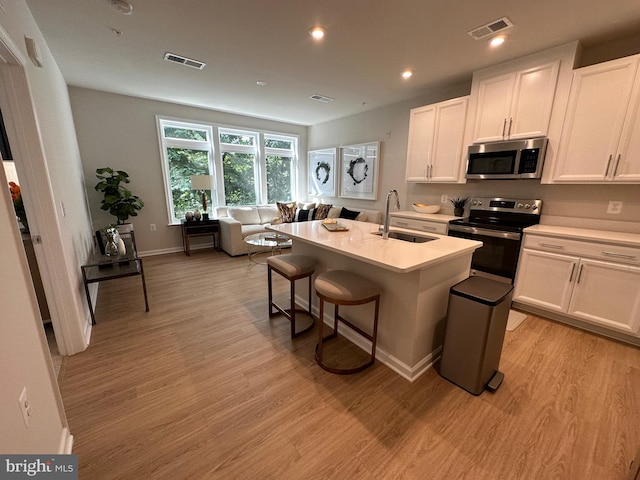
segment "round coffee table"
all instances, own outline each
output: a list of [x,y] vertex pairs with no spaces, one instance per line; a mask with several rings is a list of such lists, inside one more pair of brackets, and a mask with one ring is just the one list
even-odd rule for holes
[[264,232],[260,233],[254,234],[245,237],[244,241],[248,246],[248,257],[251,262],[262,264],[267,262],[259,262],[253,257],[261,253],[265,253],[265,250],[256,251],[252,251],[252,247],[265,247],[271,249],[271,255],[279,253],[281,249],[291,247],[292,243],[291,238],[285,235],[274,232]]

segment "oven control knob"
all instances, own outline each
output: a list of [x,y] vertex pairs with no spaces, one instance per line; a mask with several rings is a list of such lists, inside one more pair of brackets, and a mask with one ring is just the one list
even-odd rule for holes
[[533,204],[532,207],[533,210],[537,210],[537,208],[538,208],[536,204]]
[[518,203],[517,208],[523,208],[524,205],[522,203]]
[[526,209],[530,209],[531,207],[531,205],[529,204],[525,204],[524,207]]

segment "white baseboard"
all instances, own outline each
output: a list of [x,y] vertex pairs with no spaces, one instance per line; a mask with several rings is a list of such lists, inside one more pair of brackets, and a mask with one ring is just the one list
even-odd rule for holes
[[58,454],[71,454],[73,445],[74,437],[70,433],[69,428],[65,427],[62,429],[60,442],[58,450]]

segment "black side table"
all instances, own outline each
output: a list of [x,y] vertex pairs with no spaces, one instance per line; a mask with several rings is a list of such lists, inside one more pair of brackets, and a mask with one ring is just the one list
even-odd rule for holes
[[213,240],[213,245],[217,251],[221,251],[219,233],[220,231],[218,219],[209,219],[211,220],[190,221],[182,220],[181,223],[183,243],[184,250],[186,255],[190,256],[190,237],[208,236],[212,236]]
[[81,266],[85,291],[91,315],[92,324],[96,325],[95,315],[90,296],[88,284],[103,281],[139,275],[141,276],[143,290],[145,303],[145,311],[149,312],[149,307],[142,258],[138,257],[136,249],[134,232],[121,235],[125,245],[126,251],[125,255],[112,256],[102,255],[99,251],[94,253],[87,264]]

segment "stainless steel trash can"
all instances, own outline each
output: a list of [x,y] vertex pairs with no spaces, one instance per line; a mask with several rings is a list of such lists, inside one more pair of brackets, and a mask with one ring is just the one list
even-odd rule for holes
[[513,286],[483,277],[473,276],[451,287],[450,292],[439,373],[446,379],[475,395],[481,394],[486,388],[493,390],[498,388],[503,378],[503,374],[498,369],[511,303]]

